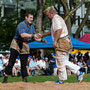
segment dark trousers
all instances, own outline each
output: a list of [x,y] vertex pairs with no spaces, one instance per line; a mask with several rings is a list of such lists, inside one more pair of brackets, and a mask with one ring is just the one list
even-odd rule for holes
[[5,69],[5,73],[8,75],[12,75],[12,69],[16,61],[18,54],[20,56],[21,68],[21,73],[23,78],[27,76],[28,76],[26,67],[28,58],[28,54],[19,54],[17,50],[13,49],[10,50],[11,52],[8,65]]

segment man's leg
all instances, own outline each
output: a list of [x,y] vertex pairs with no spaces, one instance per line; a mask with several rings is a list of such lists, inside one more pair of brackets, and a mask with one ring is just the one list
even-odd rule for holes
[[28,58],[28,54],[22,54],[20,55],[21,67],[21,71],[22,77],[24,82],[27,82],[26,77],[28,76],[27,69],[26,67]]
[[66,59],[65,64],[67,69],[68,69],[72,72],[77,75],[77,79],[80,84],[83,80],[85,74],[78,65],[72,63],[68,60],[69,56],[68,58],[68,54],[67,52],[67,57],[64,58],[66,58],[65,61]]
[[74,64],[68,60],[68,57],[66,57],[65,61],[66,59],[65,64],[67,69],[68,69],[75,74],[77,74],[78,70],[79,72],[80,67],[81,66],[79,66],[75,64]]
[[65,63],[65,59],[66,55],[65,57],[66,54],[64,52],[56,51],[56,63],[58,71],[59,80],[60,81],[55,83],[63,84],[63,81],[66,80],[67,80],[67,75]]
[[15,63],[16,59],[19,54],[18,51],[14,50],[16,49],[11,49],[10,52],[11,52],[9,60],[8,66],[6,66],[4,74],[5,75],[2,83],[7,83],[7,81],[8,75],[12,75],[12,69]]

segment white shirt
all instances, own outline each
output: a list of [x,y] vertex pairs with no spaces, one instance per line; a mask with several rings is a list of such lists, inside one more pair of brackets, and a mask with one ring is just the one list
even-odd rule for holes
[[8,59],[3,59],[3,64],[7,63],[7,65],[9,60]]
[[14,67],[20,67],[21,66],[20,61],[21,60],[15,60],[18,62],[14,64]]
[[64,20],[63,19],[63,18],[56,14],[53,18],[52,20],[51,31],[52,39],[54,42],[55,34],[56,30],[61,29],[62,31],[61,36],[60,34],[60,38],[65,37],[67,34],[68,36],[68,30]]
[[46,62],[41,60],[37,62],[37,65],[41,66],[39,67],[41,68],[45,68],[46,66]]

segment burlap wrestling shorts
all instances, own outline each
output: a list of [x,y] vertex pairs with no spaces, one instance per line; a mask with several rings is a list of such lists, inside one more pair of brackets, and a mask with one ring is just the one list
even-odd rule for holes
[[11,50],[11,48],[16,50],[20,53],[18,54],[29,54],[30,52],[29,46],[27,42],[23,42],[16,39],[13,39],[11,43],[10,48]]

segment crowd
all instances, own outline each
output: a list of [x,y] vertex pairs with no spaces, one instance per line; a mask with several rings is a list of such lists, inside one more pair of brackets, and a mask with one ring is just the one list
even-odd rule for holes
[[79,52],[78,55],[75,56],[75,55],[72,56],[71,54],[69,59],[71,62],[80,66],[82,70],[83,71],[87,74],[88,73],[90,73],[90,59],[89,52],[88,52],[84,54],[83,54]]
[[[53,53],[48,57],[41,57],[40,55],[36,56],[35,55],[31,56],[30,55],[28,56],[27,67],[26,65],[28,76],[31,77],[34,75],[52,75],[56,76],[58,72],[57,70],[56,61],[56,55],[57,54]],[[71,55],[69,56],[69,60],[73,63],[79,65],[86,74],[89,73],[90,73],[90,57],[88,52],[83,55],[83,54],[79,52],[78,55]],[[3,75],[4,68],[8,65],[8,62],[10,54],[9,53],[5,55],[0,54],[0,76],[4,76]],[[12,70],[12,76],[21,76],[21,70],[20,57],[18,56]],[[72,75],[72,73],[68,71],[70,75],[71,73]]]

